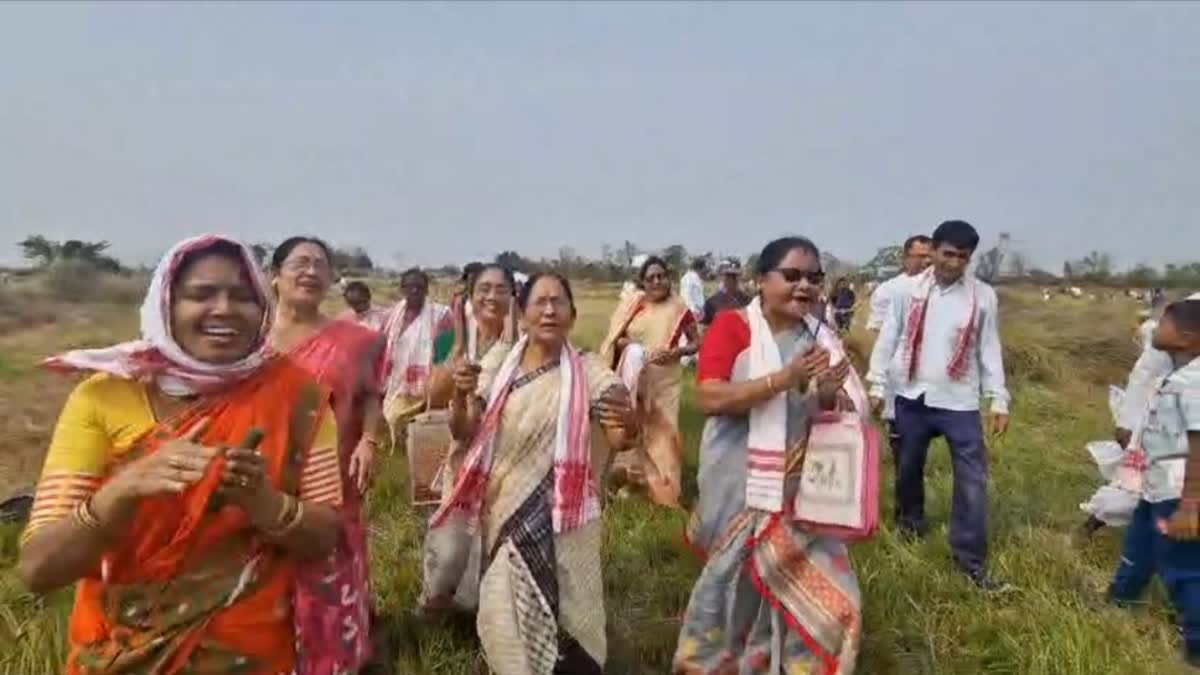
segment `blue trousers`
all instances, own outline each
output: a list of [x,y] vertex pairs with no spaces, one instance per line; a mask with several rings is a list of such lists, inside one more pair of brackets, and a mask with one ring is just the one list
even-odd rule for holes
[[1161,578],[1177,611],[1188,652],[1200,655],[1200,542],[1175,540],[1161,534],[1157,527],[1157,520],[1169,518],[1178,507],[1179,501],[1175,500],[1153,503],[1142,500],[1138,505],[1127,528],[1119,565],[1109,589],[1110,596],[1119,601],[1133,601],[1138,599],[1156,572]]
[[893,428],[896,438],[893,448],[896,471],[895,477],[896,521],[901,528],[922,533],[926,531],[924,473],[930,442],[937,437],[945,437],[950,448],[953,474],[953,495],[949,540],[955,559],[966,572],[981,571],[985,565],[987,553],[988,481],[989,471],[980,413],[976,411],[954,411],[926,406],[923,396],[915,401],[898,396],[895,400],[896,413]]

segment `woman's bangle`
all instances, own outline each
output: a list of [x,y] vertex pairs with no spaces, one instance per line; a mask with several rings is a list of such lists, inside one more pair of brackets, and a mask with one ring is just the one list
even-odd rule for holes
[[774,384],[773,378],[773,374],[768,374],[766,377],[768,390],[769,394],[773,396],[777,394]]
[[262,528],[264,533],[274,538],[282,538],[295,529],[303,518],[303,505],[301,501],[290,495],[285,494],[279,516],[272,526]]
[[77,504],[73,512],[73,518],[80,526],[87,530],[94,532],[103,532],[104,528],[103,524],[95,513],[91,506],[91,500],[88,498],[81,501]]
[[372,446],[378,446],[378,440],[373,436],[365,434],[361,437],[361,441],[366,443]]

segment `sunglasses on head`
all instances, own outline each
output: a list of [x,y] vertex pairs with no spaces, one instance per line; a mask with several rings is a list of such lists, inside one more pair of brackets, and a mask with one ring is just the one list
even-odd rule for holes
[[813,271],[801,270],[793,268],[776,268],[774,271],[780,275],[787,283],[798,283],[802,280],[806,280],[813,285],[819,285],[823,283],[825,279],[825,273],[822,271]]

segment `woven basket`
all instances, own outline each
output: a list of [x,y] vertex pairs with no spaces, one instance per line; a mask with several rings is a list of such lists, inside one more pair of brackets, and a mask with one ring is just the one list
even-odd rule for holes
[[413,505],[418,507],[437,506],[441,499],[441,473],[449,452],[452,441],[449,429],[449,413],[445,410],[436,410],[417,415],[407,425],[406,447],[407,453],[410,496]]

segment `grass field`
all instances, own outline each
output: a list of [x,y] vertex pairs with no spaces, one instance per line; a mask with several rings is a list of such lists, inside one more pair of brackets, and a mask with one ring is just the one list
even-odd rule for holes
[[[1163,593],[1157,586],[1145,608],[1119,611],[1102,603],[1102,591],[1116,560],[1121,532],[1103,532],[1086,544],[1072,542],[1071,532],[1082,518],[1077,506],[1096,487],[1098,478],[1082,446],[1111,432],[1105,386],[1122,380],[1136,353],[1131,341],[1134,307],[1123,302],[1050,301],[1007,290],[1002,299],[1007,368],[1014,393],[1013,426],[1007,437],[992,444],[992,567],[1020,591],[994,600],[980,596],[954,571],[945,537],[951,487],[948,457],[941,445],[932,455],[927,488],[933,534],[916,545],[900,541],[886,525],[875,540],[852,549],[865,603],[865,635],[859,673],[1034,673],[1079,675],[1183,672],[1177,657],[1178,640]],[[605,575],[611,673],[668,673],[679,621],[699,566],[680,541],[685,515],[654,508],[636,498],[612,503],[605,515]],[[71,308],[32,328],[7,328],[0,341],[0,494],[35,480],[41,455],[69,382],[33,370],[35,358],[64,347],[104,343],[134,333],[137,308],[127,303]],[[470,621],[428,624],[411,614],[420,585],[420,546],[424,522],[406,505],[402,458],[395,456],[370,497],[375,589],[399,673],[450,675],[485,673]],[[39,599],[25,593],[10,570],[16,555],[16,528],[0,531],[0,673],[27,674],[61,672],[70,590]],[[583,289],[576,342],[591,347],[600,339],[615,297],[615,288]],[[695,450],[703,421],[687,392],[682,421],[689,457],[686,492],[694,497]],[[885,460],[885,481],[890,484],[891,460]],[[890,514],[892,500],[886,495],[883,513]]]

